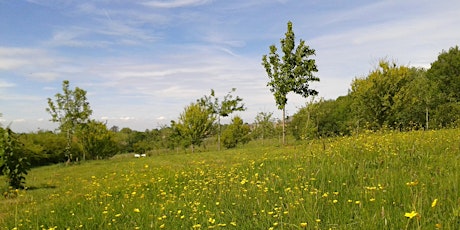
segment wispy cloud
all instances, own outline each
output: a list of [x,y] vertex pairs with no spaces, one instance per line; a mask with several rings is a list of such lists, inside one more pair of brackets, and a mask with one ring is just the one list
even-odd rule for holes
[[144,5],[157,8],[173,8],[190,6],[194,6],[206,4],[212,1],[210,0],[160,0],[156,1],[148,1],[143,3]]
[[15,84],[4,80],[0,80],[0,88],[10,88],[15,86]]

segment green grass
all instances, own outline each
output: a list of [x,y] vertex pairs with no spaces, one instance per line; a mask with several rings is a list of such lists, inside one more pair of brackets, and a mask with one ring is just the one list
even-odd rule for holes
[[[200,229],[217,228],[240,229],[434,229],[458,229],[460,225],[460,130],[441,130],[437,131],[401,133],[394,132],[362,134],[358,136],[326,139],[298,143],[284,147],[267,144],[263,146],[251,143],[243,148],[218,152],[213,151],[190,154],[157,155],[145,158],[118,157],[104,161],[94,161],[71,166],[57,165],[33,169],[27,177],[27,184],[31,189],[24,191],[10,191],[9,195],[0,198],[0,229],[151,229]],[[413,218],[405,217],[406,213],[414,213]],[[0,191],[9,190],[4,183]]]

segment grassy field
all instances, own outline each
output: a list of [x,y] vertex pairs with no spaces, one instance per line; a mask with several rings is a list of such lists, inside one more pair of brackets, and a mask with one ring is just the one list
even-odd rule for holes
[[[402,133],[395,132],[362,134],[357,136],[300,142],[283,147],[251,143],[243,148],[218,152],[206,152],[190,154],[161,155],[144,158],[120,157],[104,161],[94,161],[72,166],[57,165],[33,169],[27,177],[27,186],[31,189],[24,191],[11,191],[0,198],[0,229],[208,229],[212,228],[237,229],[460,229],[460,129]],[[7,191],[6,183],[1,182],[0,191]]]

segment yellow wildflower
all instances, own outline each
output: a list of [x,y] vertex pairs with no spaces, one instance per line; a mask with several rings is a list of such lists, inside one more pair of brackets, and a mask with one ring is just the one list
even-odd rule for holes
[[134,212],[139,213],[140,211],[140,209],[136,208],[135,207]]
[[438,199],[434,199],[431,205],[432,208],[434,208],[437,204]]
[[418,216],[418,213],[414,211],[413,211],[409,213],[407,213],[406,212],[404,216],[410,219],[414,218],[414,217]]

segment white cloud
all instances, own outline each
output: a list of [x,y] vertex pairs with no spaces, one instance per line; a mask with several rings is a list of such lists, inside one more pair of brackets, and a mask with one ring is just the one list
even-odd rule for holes
[[10,82],[4,80],[0,80],[0,88],[10,88],[15,86],[15,85],[14,83],[10,83]]
[[151,7],[160,8],[174,8],[181,7],[194,6],[206,4],[212,1],[210,0],[158,0],[156,1],[152,1],[144,2],[143,4]]

